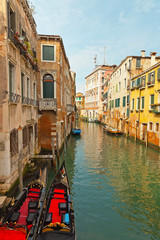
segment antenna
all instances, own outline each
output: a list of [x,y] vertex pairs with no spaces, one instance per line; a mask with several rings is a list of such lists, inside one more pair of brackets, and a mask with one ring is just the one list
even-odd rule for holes
[[97,59],[97,54],[95,54],[94,61],[95,66],[96,65]]
[[105,51],[106,47],[104,45],[104,66],[105,64]]

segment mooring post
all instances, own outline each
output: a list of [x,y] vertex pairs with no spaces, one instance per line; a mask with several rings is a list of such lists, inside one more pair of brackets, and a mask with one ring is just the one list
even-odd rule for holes
[[52,143],[52,148],[53,162],[53,167],[56,168],[56,162],[55,157],[55,153],[54,140],[54,136],[51,137]]
[[22,152],[20,151],[18,162],[18,166],[19,178],[19,185],[20,193],[22,191],[23,187],[23,177],[22,170],[23,172],[22,167]]
[[67,149],[66,142],[66,127],[64,130],[64,150],[66,153],[66,147]]
[[146,148],[148,145],[148,131],[146,131]]
[[56,136],[56,147],[57,157],[57,161],[59,167],[59,136],[57,131]]

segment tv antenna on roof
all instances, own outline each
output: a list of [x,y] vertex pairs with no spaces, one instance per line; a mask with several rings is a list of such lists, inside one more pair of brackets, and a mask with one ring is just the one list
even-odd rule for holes
[[106,47],[104,45],[104,66],[105,64],[105,53]]

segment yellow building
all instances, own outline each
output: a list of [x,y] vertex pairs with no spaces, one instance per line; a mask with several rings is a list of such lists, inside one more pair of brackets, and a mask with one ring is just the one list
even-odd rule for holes
[[149,143],[155,146],[160,147],[160,90],[160,61],[149,68],[145,71],[131,79],[130,111],[130,115],[129,134],[134,137],[143,141],[147,144]]

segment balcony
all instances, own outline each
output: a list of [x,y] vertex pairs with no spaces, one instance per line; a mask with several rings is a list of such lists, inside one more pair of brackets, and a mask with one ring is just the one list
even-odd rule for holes
[[160,103],[156,103],[158,104],[151,104],[152,109],[153,111],[151,112],[158,114],[160,113]]
[[10,102],[12,103],[16,103],[16,104],[20,102],[20,95],[10,92]]
[[66,108],[67,113],[72,113],[74,110],[74,106],[72,104],[68,104],[67,103]]
[[57,109],[57,99],[49,98],[43,98],[42,100],[42,97],[39,101],[39,111],[45,110],[56,111]]

